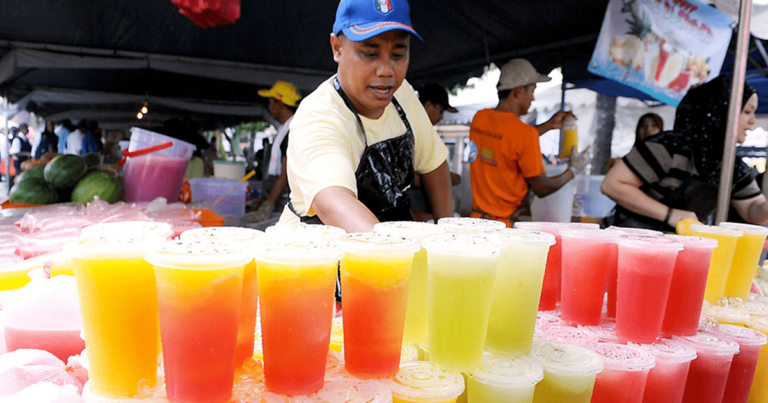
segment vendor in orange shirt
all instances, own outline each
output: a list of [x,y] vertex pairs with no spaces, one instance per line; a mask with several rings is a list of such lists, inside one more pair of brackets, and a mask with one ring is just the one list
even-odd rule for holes
[[495,109],[480,110],[475,116],[470,126],[470,141],[477,151],[477,156],[470,166],[471,183],[473,194],[473,217],[497,220],[512,226],[511,217],[526,195],[530,187],[536,196],[544,197],[558,190],[583,170],[586,164],[585,156],[574,148],[566,172],[550,178],[546,175],[539,144],[539,136],[549,130],[562,128],[565,116],[573,116],[571,112],[558,112],[548,121],[536,127],[524,123],[519,117],[527,113],[533,100],[536,83],[550,81],[549,77],[539,74],[526,59],[513,59],[503,66],[498,84],[499,104]]

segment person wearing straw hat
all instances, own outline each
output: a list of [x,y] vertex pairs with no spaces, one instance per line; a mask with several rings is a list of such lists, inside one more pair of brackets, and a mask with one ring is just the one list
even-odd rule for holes
[[262,187],[261,191],[264,198],[257,210],[250,219],[253,223],[267,220],[276,207],[282,209],[287,201],[289,190],[286,167],[287,163],[287,149],[290,125],[301,97],[300,93],[294,84],[284,81],[278,81],[268,90],[259,90],[257,94],[268,99],[268,111],[273,118],[279,121],[281,125],[270,148],[264,152],[264,157],[269,159],[262,174]]
[[436,218],[451,216],[453,212],[447,157],[449,152],[432,125],[413,88],[405,79],[409,61],[410,42],[412,38],[421,39],[411,25],[409,3],[405,0],[343,0],[339,3],[330,40],[334,59],[338,65],[337,74],[324,82],[301,102],[291,126],[291,139],[288,149],[288,176],[291,187],[290,200],[280,219],[282,223],[290,223],[316,216],[325,224],[341,227],[349,232],[369,232],[378,221],[410,220],[409,197],[415,171],[419,173]]

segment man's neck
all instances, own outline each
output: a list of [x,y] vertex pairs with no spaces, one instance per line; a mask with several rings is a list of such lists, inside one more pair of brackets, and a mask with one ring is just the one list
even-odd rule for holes
[[519,111],[520,109],[516,104],[508,99],[499,102],[495,110],[499,112],[512,112],[515,116],[520,117],[521,115]]

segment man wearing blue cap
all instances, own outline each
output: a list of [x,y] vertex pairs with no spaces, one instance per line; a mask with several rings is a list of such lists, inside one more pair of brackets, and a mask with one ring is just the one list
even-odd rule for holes
[[404,79],[408,67],[411,36],[421,39],[411,26],[409,6],[406,0],[341,0],[330,40],[334,59],[338,65],[337,74],[322,84],[302,101],[291,124],[291,136],[288,148],[288,177],[291,190],[290,201],[281,218],[284,223],[317,215],[323,223],[341,227],[350,232],[368,232],[378,221],[411,220],[408,200],[414,172],[421,174],[422,185],[426,190],[436,219],[453,214],[447,161],[448,151],[433,127],[413,88]]

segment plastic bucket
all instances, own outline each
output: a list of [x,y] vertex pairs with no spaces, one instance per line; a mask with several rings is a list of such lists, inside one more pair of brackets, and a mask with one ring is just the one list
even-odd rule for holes
[[150,201],[162,196],[169,202],[174,202],[178,199],[188,161],[196,148],[193,144],[157,133],[134,127],[131,131],[129,151],[134,151],[169,142],[174,143],[171,147],[144,155],[128,158],[124,168],[125,190],[125,201],[130,202]]
[[[573,207],[574,193],[574,181],[570,181],[561,188],[547,197],[541,198],[535,196],[531,204],[531,213],[532,221],[563,222],[570,222]],[[556,176],[564,172],[567,168],[566,164],[560,165],[546,165],[546,173],[548,177]]]

